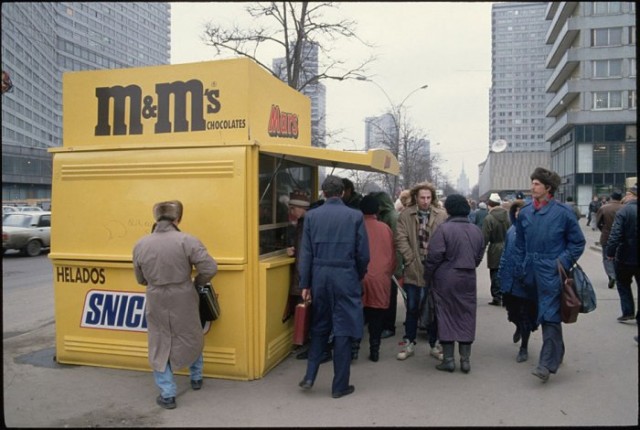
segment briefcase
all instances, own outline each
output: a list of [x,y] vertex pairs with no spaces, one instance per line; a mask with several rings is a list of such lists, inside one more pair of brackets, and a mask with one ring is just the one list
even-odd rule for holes
[[214,321],[218,319],[220,315],[220,308],[215,291],[210,283],[200,286],[196,286],[196,290],[198,291],[200,303],[199,304],[200,321]]
[[302,345],[306,342],[309,330],[310,322],[310,303],[305,302],[297,305],[295,309],[294,318],[294,322],[293,345]]

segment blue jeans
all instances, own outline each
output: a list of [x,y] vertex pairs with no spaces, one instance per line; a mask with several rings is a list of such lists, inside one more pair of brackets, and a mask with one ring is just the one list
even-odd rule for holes
[[[169,362],[168,361],[164,372],[153,371],[155,381],[161,392],[161,395],[164,399],[176,396],[177,388],[174,379],[172,370]],[[201,353],[199,357],[189,368],[191,380],[198,380],[202,379],[203,361],[203,356]]]
[[406,303],[405,333],[404,338],[414,342],[417,336],[417,328],[419,312],[419,306],[425,296],[426,291],[425,287],[419,287],[415,285],[405,283],[404,288],[407,296]]

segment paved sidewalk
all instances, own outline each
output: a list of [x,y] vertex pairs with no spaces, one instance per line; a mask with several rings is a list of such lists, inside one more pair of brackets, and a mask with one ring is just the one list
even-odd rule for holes
[[577,324],[563,325],[566,348],[565,361],[557,373],[545,384],[529,373],[537,360],[541,342],[541,330],[534,332],[530,342],[528,363],[515,363],[519,345],[512,343],[513,325],[507,321],[505,310],[487,304],[490,299],[488,270],[484,260],[479,269],[477,337],[472,349],[470,374],[440,372],[435,369],[437,361],[427,354],[426,336],[420,332],[416,355],[404,361],[396,361],[397,342],[401,340],[404,305],[399,299],[397,336],[383,340],[380,362],[367,361],[368,344],[363,340],[360,359],[353,364],[351,381],[356,387],[355,393],[341,399],[331,399],[330,392],[332,370],[330,362],[322,365],[315,386],[307,393],[296,387],[304,372],[305,363],[292,355],[260,380],[246,382],[206,378],[202,391],[191,391],[187,376],[178,376],[177,410],[164,410],[155,405],[156,390],[151,373],[83,366],[59,365],[53,361],[55,328],[53,324],[3,341],[4,424],[9,427],[286,427],[465,426],[632,426],[638,424],[638,345],[632,338],[639,333],[635,323],[617,323],[620,309],[617,291],[608,289],[600,254],[592,246],[596,232],[587,231],[581,220],[589,244],[580,262],[598,291],[598,309],[590,314],[580,315]]

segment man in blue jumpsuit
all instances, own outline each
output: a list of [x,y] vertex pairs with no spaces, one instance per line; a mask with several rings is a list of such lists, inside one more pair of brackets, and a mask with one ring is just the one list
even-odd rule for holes
[[362,212],[347,207],[341,199],[344,189],[342,180],[335,176],[328,176],[322,184],[322,190],[326,199],[325,205],[306,213],[301,246],[298,258],[298,267],[303,300],[312,300],[312,317],[310,329],[311,339],[306,373],[299,386],[306,391],[312,387],[317,375],[321,358],[331,332],[334,337],[334,376],[332,386],[332,398],[338,398],[353,393],[355,389],[353,385],[349,385],[352,339],[362,339],[363,329],[362,280],[365,276],[369,260],[369,247]]

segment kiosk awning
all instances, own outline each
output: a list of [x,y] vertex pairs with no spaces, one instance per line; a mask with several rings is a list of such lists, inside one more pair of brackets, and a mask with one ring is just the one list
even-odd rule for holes
[[283,144],[259,143],[260,152],[271,155],[275,157],[284,157],[285,159],[315,166],[326,166],[345,169],[349,169],[378,172],[395,175],[399,175],[399,163],[393,154],[389,151],[385,149],[372,149],[366,152],[344,151],[305,146],[291,145]]

